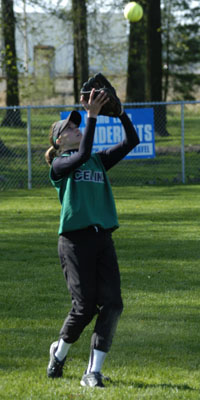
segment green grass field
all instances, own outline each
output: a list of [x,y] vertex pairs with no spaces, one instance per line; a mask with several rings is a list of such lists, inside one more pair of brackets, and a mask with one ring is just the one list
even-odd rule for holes
[[108,383],[106,389],[83,389],[79,384],[82,374],[87,366],[93,323],[86,328],[78,342],[71,347],[63,378],[58,380],[47,380],[46,371],[50,343],[57,338],[60,327],[70,306],[70,301],[59,264],[57,253],[57,232],[60,207],[54,189],[15,190],[0,192],[0,259],[1,281],[0,285],[1,311],[0,399],[5,400],[78,400],[155,400],[176,399],[185,400],[200,399],[200,285],[199,269],[200,249],[199,231],[200,211],[200,185],[172,186],[114,187],[114,193],[121,227],[113,235],[115,241],[121,272],[124,309],[111,350],[105,362],[103,372],[111,377],[112,382]]

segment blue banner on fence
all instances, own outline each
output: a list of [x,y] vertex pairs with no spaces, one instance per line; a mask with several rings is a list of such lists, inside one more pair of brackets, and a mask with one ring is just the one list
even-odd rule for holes
[[[153,108],[138,108],[134,109],[127,109],[125,110],[134,125],[135,128],[140,139],[140,144],[134,149],[125,157],[126,159],[145,158],[151,158],[155,157],[154,123],[154,112]],[[116,144],[123,140],[124,136],[124,131],[123,127],[119,118],[114,118],[106,116],[98,115],[97,121],[94,140],[93,145],[93,151],[95,152],[103,150]],[[82,117],[80,128],[83,133],[86,123],[87,117],[87,113],[84,111],[79,111]],[[61,119],[66,119],[69,114],[68,110],[61,113]]]

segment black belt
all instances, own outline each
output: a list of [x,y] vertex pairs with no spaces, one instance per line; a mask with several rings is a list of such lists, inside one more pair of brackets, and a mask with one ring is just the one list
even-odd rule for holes
[[70,231],[68,232],[64,232],[60,235],[64,236],[68,236],[70,234],[89,231],[93,231],[93,232],[95,231],[96,233],[104,231],[102,232],[110,232],[113,230],[109,228],[110,229],[105,229],[99,226],[95,225],[91,225],[87,227],[82,229]]
[[77,231],[82,231],[95,230],[95,232],[103,231],[107,231],[105,229],[99,226],[95,225],[91,225],[87,227],[79,230]]

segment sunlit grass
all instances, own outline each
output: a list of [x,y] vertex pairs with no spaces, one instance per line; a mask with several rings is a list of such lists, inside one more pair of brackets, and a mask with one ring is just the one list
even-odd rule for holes
[[134,186],[113,188],[121,227],[113,235],[120,264],[124,309],[111,350],[105,362],[103,372],[111,377],[112,381],[105,390],[85,390],[78,384],[87,364],[93,323],[86,328],[78,342],[71,347],[63,379],[52,381],[47,379],[46,370],[50,343],[58,337],[59,330],[70,306],[70,300],[59,264],[57,253],[57,233],[60,208],[56,193],[53,189],[6,191],[0,193],[0,222],[2,228],[0,234],[0,261],[1,281],[0,285],[1,311],[1,319],[0,398],[7,400],[13,399],[22,400],[64,400],[92,399],[99,400],[134,399],[157,400],[168,399],[199,400],[200,393],[199,374],[200,322],[199,311],[200,303],[199,248],[200,193],[199,186],[188,186],[170,187]]

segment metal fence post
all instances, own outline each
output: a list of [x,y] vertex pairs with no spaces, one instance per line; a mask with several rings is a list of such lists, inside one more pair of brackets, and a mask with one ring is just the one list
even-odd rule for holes
[[27,109],[27,154],[28,172],[28,189],[32,189],[32,168],[31,151],[31,109],[29,106]]
[[182,172],[182,183],[185,183],[185,157],[184,140],[184,108],[184,104],[182,101],[181,106],[181,156]]

